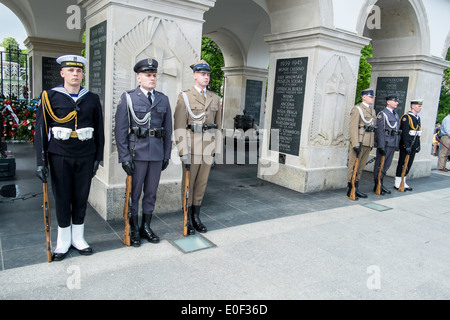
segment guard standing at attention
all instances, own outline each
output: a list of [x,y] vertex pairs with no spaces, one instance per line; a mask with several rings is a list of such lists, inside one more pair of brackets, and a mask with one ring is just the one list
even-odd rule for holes
[[406,177],[413,163],[416,153],[420,152],[420,137],[422,133],[420,116],[418,115],[422,109],[423,101],[422,99],[417,99],[415,100],[411,100],[411,110],[402,116],[400,122],[401,136],[399,150],[400,148],[398,163],[396,171],[395,183],[394,185],[395,189],[399,189],[402,179],[402,172],[405,162],[406,155],[409,155],[409,161],[408,161],[404,178],[404,191],[412,191],[412,189],[406,182]]
[[[168,97],[162,93],[155,90],[157,83],[157,74],[158,62],[151,58],[138,61],[134,67],[139,86],[122,94],[115,115],[115,136],[119,159],[125,172],[132,177],[132,191],[131,196],[132,204],[130,220],[131,232],[130,236],[132,245],[136,247],[140,245],[141,236],[152,243],[157,243],[161,240],[150,227],[156,199],[161,173],[168,166],[171,153],[172,121],[172,115]],[[142,206],[142,222],[140,227],[138,222],[139,206],[139,200],[143,191]]]
[[[220,107],[220,97],[216,94],[206,89],[210,81],[210,66],[203,60],[201,60],[191,66],[195,83],[194,87],[179,94],[174,115],[174,120],[175,136],[179,155],[183,164],[190,164],[189,194],[188,211],[188,234],[194,234],[196,230],[202,233],[207,232],[207,229],[200,219],[200,209],[205,191],[212,163],[214,159],[214,155],[221,153],[222,141],[221,129],[222,123],[222,115]],[[183,177],[181,193],[183,199],[184,193],[185,165],[183,165]]]
[[[375,95],[373,89],[366,89],[361,91],[362,103],[353,107],[350,114],[349,128],[350,134],[350,144],[348,168],[347,181],[348,179],[348,187],[347,196],[350,196],[352,189],[352,178],[354,170],[356,169],[355,189],[356,199],[361,198],[367,198],[367,195],[359,191],[359,183],[362,172],[365,166],[371,150],[374,145],[374,139],[376,120],[375,110],[371,106],[374,102]],[[358,167],[354,169],[355,162],[358,157],[359,160]]]
[[385,157],[383,168],[381,170],[381,195],[392,193],[383,184],[383,179],[390,167],[395,151],[398,150],[399,144],[399,136],[401,132],[399,128],[400,117],[395,110],[399,104],[398,95],[396,93],[386,96],[386,102],[387,106],[377,114],[377,119],[376,139],[375,143],[377,147],[376,158],[374,168],[374,183],[375,181],[374,192],[375,192],[378,182],[378,175],[382,157]]
[[84,239],[84,222],[91,181],[103,159],[104,143],[104,133],[103,114],[99,96],[82,87],[83,69],[87,62],[85,58],[75,55],[63,55],[56,60],[61,66],[60,74],[64,81],[63,85],[42,92],[40,101],[37,111],[35,129],[35,142],[37,161],[37,175],[45,184],[50,172],[58,225],[57,246],[53,254],[53,260],[58,261],[64,258],[72,245],[82,255],[92,255],[92,249]]

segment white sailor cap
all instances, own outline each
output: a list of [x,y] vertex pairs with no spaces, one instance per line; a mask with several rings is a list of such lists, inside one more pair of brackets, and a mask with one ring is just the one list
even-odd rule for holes
[[61,56],[56,59],[57,63],[61,65],[61,68],[66,67],[76,67],[83,68],[87,63],[87,59],[81,56],[75,55],[64,55],[62,56]]
[[414,99],[412,100],[411,101],[411,105],[423,105],[423,101],[425,100],[421,99]]

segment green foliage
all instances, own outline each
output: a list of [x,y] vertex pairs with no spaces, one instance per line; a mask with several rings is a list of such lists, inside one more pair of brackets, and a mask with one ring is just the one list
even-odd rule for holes
[[[443,118],[448,115],[448,113],[450,109],[450,68],[448,68],[444,71],[444,75],[441,88],[440,98],[437,118],[436,122],[442,123]],[[450,62],[450,48],[447,53],[446,60]]]
[[211,81],[209,86],[209,90],[213,91],[222,97],[221,87],[223,82],[223,72],[221,68],[224,66],[224,59],[221,50],[215,42],[209,38],[203,36],[202,43],[201,58],[205,60],[210,66],[211,70]]
[[369,88],[370,84],[372,66],[367,62],[367,58],[373,57],[373,48],[371,43],[362,49],[361,52],[360,62],[359,69],[355,99],[355,104],[359,104],[362,100],[360,94],[362,90]]
[[[0,45],[4,48],[5,52],[4,60],[7,61],[15,62],[19,62],[21,67],[25,67],[27,58],[26,54],[28,54],[28,49],[21,50],[17,41],[12,37],[8,37],[3,39]],[[8,51],[9,47],[10,48],[12,49],[12,53],[10,55]]]

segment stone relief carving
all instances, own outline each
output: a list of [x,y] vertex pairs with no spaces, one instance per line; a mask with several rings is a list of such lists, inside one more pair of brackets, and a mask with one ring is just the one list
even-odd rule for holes
[[314,146],[347,146],[349,137],[348,128],[349,117],[350,111],[353,106],[354,93],[356,89],[356,78],[350,66],[346,57],[342,56],[334,55],[330,59],[317,75],[315,91],[314,105],[310,133],[310,144]]
[[[166,94],[169,98],[172,109],[174,108],[178,94],[182,91],[192,86],[192,71],[189,66],[200,58],[199,57],[176,22],[174,21],[152,17],[147,17],[135,25],[131,30],[114,43],[113,82],[113,96],[112,125],[113,131],[115,126],[114,117],[120,96],[123,92],[134,88],[138,85],[133,68],[136,62],[143,59],[151,57],[157,60],[159,64],[158,69],[158,83],[156,89]],[[113,145],[115,145],[115,139],[113,135]]]

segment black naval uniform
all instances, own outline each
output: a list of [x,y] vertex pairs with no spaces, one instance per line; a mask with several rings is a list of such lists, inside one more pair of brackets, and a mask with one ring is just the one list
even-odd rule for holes
[[[104,129],[102,107],[98,96],[82,87],[76,99],[72,97],[62,85],[47,91],[52,111],[57,118],[62,119],[75,110],[77,114],[77,118],[65,123],[57,123],[46,110],[44,119],[42,98],[37,110],[35,130],[35,142],[37,161],[37,167],[50,165],[51,182],[55,201],[58,226],[62,228],[69,227],[71,223],[79,225],[84,223],[85,213],[92,179],[98,167],[99,162],[103,160],[104,140]],[[82,141],[75,137],[71,137],[67,140],[57,140],[52,133],[52,127],[63,127],[75,130],[75,122],[78,129],[89,127],[94,128],[92,139]],[[48,164],[43,156],[42,151],[47,152],[48,156]]]
[[[400,149],[398,163],[396,171],[396,177],[401,177],[402,171],[407,153],[410,155],[409,162],[408,160],[405,176],[407,175],[414,161],[415,156],[420,150],[421,121],[419,116],[414,114],[413,112],[409,111],[408,113],[403,115],[400,121],[400,130],[402,130],[401,134],[400,145]],[[410,188],[405,186],[405,190],[413,190]]]
[[[137,223],[139,208],[139,201],[142,191],[144,192],[142,200],[142,222],[139,235],[154,243],[159,242],[159,238],[150,228],[151,217],[155,207],[156,196],[162,170],[167,167],[171,154],[172,140],[172,115],[168,97],[160,92],[153,90],[153,98],[151,102],[139,86],[135,89],[127,91],[131,99],[133,109],[136,117],[141,120],[150,113],[149,123],[143,124],[138,124],[129,113],[126,94],[122,94],[115,116],[115,135],[120,163],[132,163],[134,169],[132,173],[132,193],[131,226],[137,227]],[[133,245],[137,246],[141,243],[134,236]]]

